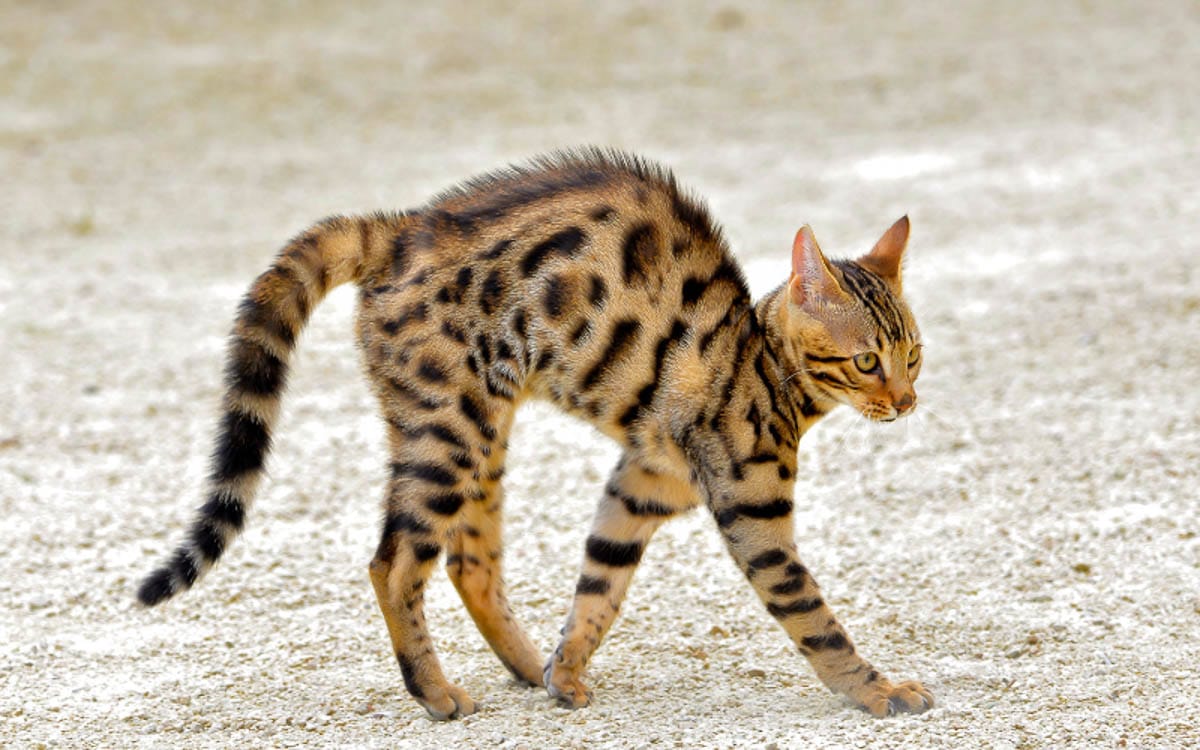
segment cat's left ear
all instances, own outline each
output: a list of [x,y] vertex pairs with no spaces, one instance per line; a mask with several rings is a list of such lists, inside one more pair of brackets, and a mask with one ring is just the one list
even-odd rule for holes
[[906,214],[893,224],[883,235],[868,254],[858,259],[857,263],[882,278],[893,286],[898,293],[901,288],[901,269],[903,256],[909,236],[910,224]]

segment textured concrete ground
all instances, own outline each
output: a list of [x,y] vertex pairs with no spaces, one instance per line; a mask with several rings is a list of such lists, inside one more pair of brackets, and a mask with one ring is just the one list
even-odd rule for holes
[[[1196,490],[1200,452],[1200,88],[1200,13],[1193,2],[931,3],[561,3],[512,11],[508,3],[280,4],[17,3],[0,0],[0,743],[6,746],[137,747],[1173,747],[1199,742],[1200,523]],[[918,416],[889,427],[837,413],[804,440],[796,499],[798,547],[863,652],[894,677],[923,679],[940,701],[929,714],[875,721],[824,691],[727,558],[704,512],[670,524],[650,547],[621,617],[590,668],[596,705],[574,713],[509,681],[439,574],[430,593],[430,622],[449,673],[483,703],[467,721],[434,723],[405,695],[365,573],[376,540],[384,461],[381,433],[350,336],[354,293],[342,289],[319,310],[303,339],[268,482],[243,537],[200,588],[155,611],[134,606],[134,585],[178,536],[199,496],[219,390],[222,343],[240,293],[287,237],[326,213],[411,206],[458,179],[551,148],[582,143],[617,145],[664,161],[710,201],[760,292],[783,278],[792,232],[808,221],[831,254],[861,253],[901,213],[915,224],[906,284],[928,342]],[[594,432],[543,407],[529,407],[513,443],[508,562],[514,608],[547,651],[566,613],[591,510],[615,451]]]

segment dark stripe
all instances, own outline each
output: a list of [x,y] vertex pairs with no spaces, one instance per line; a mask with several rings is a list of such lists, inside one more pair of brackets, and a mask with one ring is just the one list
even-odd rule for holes
[[841,650],[851,647],[848,641],[842,633],[835,632],[829,634],[818,636],[810,636],[802,639],[803,646],[813,651],[832,650]]
[[184,583],[187,587],[191,587],[195,582],[199,574],[199,570],[196,563],[186,549],[181,548],[176,551],[170,563],[170,569],[173,576]]
[[432,528],[427,524],[415,516],[403,510],[387,513],[382,535],[385,540],[395,533],[403,531],[421,534],[432,534]]
[[410,477],[441,486],[453,486],[457,481],[457,476],[452,472],[444,467],[437,464],[424,462],[396,462],[391,464],[392,478]]
[[397,331],[403,328],[410,323],[419,323],[426,319],[430,313],[430,307],[423,302],[416,302],[416,304],[408,307],[396,317],[386,321],[384,324],[379,326],[384,332],[390,336],[395,336]]
[[408,269],[410,261],[407,245],[408,245],[408,232],[402,230],[396,234],[392,241],[392,251],[391,276],[398,278],[402,277]]
[[481,287],[479,297],[479,305],[485,315],[490,315],[501,306],[504,294],[504,284],[500,270],[493,270],[485,279]]
[[426,435],[463,450],[469,449],[467,442],[451,428],[443,424],[435,423],[423,424],[417,427],[410,427],[394,419],[389,419],[388,423],[407,438],[412,439],[418,439]]
[[225,544],[224,536],[210,524],[205,522],[197,522],[190,528],[189,543],[191,547],[199,552],[207,562],[214,562],[220,557],[224,550]]
[[808,362],[815,362],[828,364],[832,364],[845,362],[852,358],[848,357],[840,356],[821,356],[804,353],[804,359]]
[[420,542],[415,542],[412,547],[414,556],[418,562],[423,563],[435,558],[440,554],[441,550],[440,546],[434,543]]
[[604,578],[582,575],[579,580],[575,591],[576,595],[602,595],[607,593],[610,588],[610,584],[608,580]]
[[648,407],[652,402],[657,389],[661,383],[663,376],[663,370],[666,356],[671,347],[680,342],[687,332],[688,328],[681,320],[675,319],[670,332],[657,343],[655,353],[655,372],[651,382],[638,393],[638,401],[641,407]]
[[425,410],[433,410],[439,408],[442,404],[437,400],[425,396],[409,385],[395,378],[388,378],[386,382],[397,393],[403,396],[413,402],[419,407]]
[[488,339],[482,332],[476,335],[475,345],[484,363],[489,364],[492,362],[492,351]]
[[230,389],[257,395],[273,395],[281,391],[286,384],[287,366],[285,362],[269,352],[259,343],[239,337],[232,340],[225,376]]
[[586,552],[588,557],[598,563],[613,567],[627,567],[635,565],[640,561],[644,548],[641,542],[631,542],[625,543],[591,535],[586,539]]
[[520,338],[524,343],[528,338],[528,324],[526,312],[522,309],[518,309],[514,315],[512,321],[512,326],[513,330]]
[[767,608],[770,614],[776,618],[781,619],[792,615],[808,613],[814,611],[823,605],[823,601],[819,598],[809,598],[794,601],[783,605],[772,603],[767,603]]
[[818,381],[828,383],[846,389],[852,389],[852,385],[838,377],[826,372],[815,371],[809,373],[810,377]]
[[506,239],[496,243],[492,248],[480,256],[483,260],[495,260],[506,254],[509,249],[513,246],[514,242],[512,239]]
[[457,324],[449,320],[443,320],[441,329],[444,334],[449,337],[460,343],[466,343],[466,334]]
[[552,255],[568,257],[577,252],[584,241],[585,236],[581,229],[574,226],[560,231],[533,247],[522,260],[521,265],[522,275],[527,278],[533,275],[546,260]]
[[543,306],[548,316],[553,319],[560,317],[567,303],[571,291],[568,282],[561,275],[554,275],[549,280],[546,286],[543,299]]
[[251,291],[242,301],[239,307],[238,319],[245,328],[264,330],[279,340],[288,348],[293,347],[295,342],[295,333],[270,305],[259,302],[252,296],[255,292]]
[[417,681],[413,664],[405,657],[397,652],[397,657],[407,691],[413,696],[419,699],[424,699],[424,693]]
[[608,344],[601,356],[586,374],[581,383],[581,390],[586,391],[596,384],[608,368],[624,355],[632,346],[640,332],[641,324],[637,319],[627,318],[618,321],[613,325]]
[[199,510],[200,515],[207,520],[224,524],[235,530],[240,530],[244,527],[245,515],[245,509],[240,499],[222,491],[218,491],[213,493]]
[[270,446],[270,438],[267,428],[248,415],[233,411],[228,411],[224,414],[213,458],[213,479],[220,481],[233,480],[246,474],[258,471],[262,468],[265,456]]
[[627,495],[619,495],[620,499],[629,514],[634,516],[651,517],[669,517],[675,515],[675,510],[665,505],[653,501],[637,499]]
[[485,415],[483,406],[477,401],[467,394],[463,394],[460,398],[460,409],[466,417],[474,423],[482,436],[489,440],[496,438],[496,430],[488,421]]
[[601,222],[605,221],[615,215],[615,209],[607,205],[603,205],[592,209],[588,216],[594,221]]
[[586,320],[582,320],[570,335],[570,342],[572,346],[577,346],[584,338],[589,336],[592,331],[592,324]]
[[172,584],[173,576],[170,568],[162,568],[155,571],[144,579],[138,590],[138,598],[141,603],[147,606],[153,606],[170,597],[173,592]]
[[715,517],[719,527],[725,528],[731,525],[740,518],[749,518],[763,520],[773,519],[787,516],[792,512],[793,504],[790,499],[779,498],[760,505],[747,503],[739,504],[717,512]]
[[788,560],[788,556],[785,550],[781,549],[775,549],[763,553],[753,558],[748,563],[749,570],[762,570],[784,564]]
[[455,515],[464,503],[465,499],[460,493],[442,493],[429,498],[425,501],[425,505],[430,511],[440,515],[451,516]]
[[690,197],[680,192],[676,186],[672,184],[671,189],[672,209],[675,216],[681,223],[689,229],[694,236],[705,241],[711,242],[719,240],[719,232],[709,216],[705,207]]
[[534,202],[551,198],[561,192],[595,187],[611,180],[611,172],[586,165],[572,165],[568,170],[536,171],[526,169],[504,170],[471,180],[465,186],[454,189],[440,198],[460,202],[465,198],[474,199],[448,218],[460,227],[472,227],[478,222],[495,222],[511,211]]
[[623,246],[623,276],[625,283],[629,285],[639,278],[644,282],[648,279],[651,268],[657,260],[660,251],[657,231],[653,224],[646,223],[633,228],[627,233]]

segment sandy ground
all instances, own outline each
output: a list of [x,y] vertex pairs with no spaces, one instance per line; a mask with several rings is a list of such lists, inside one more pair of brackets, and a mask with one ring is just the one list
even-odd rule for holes
[[[2,3],[0,7],[0,515],[0,745],[22,747],[1171,747],[1200,742],[1200,545],[1196,487],[1200,454],[1200,85],[1200,10],[1194,2],[749,3],[557,4],[553,10],[486,4],[243,4],[234,12],[176,3]],[[923,716],[874,720],[824,691],[739,576],[704,512],[673,523],[651,545],[621,617],[590,668],[596,705],[574,713],[512,683],[467,619],[443,574],[432,585],[430,622],[449,673],[483,703],[467,721],[434,724],[404,692],[365,573],[376,538],[384,462],[381,433],[350,336],[354,293],[341,289],[318,312],[303,339],[268,482],[245,535],[198,590],[151,612],[134,606],[134,586],[178,536],[199,497],[218,394],[222,345],[238,296],[285,238],[329,212],[412,206],[461,177],[555,147],[588,142],[621,146],[665,161],[711,202],[760,292],[782,279],[793,231],[807,221],[833,255],[860,252],[903,212],[915,223],[906,284],[928,342],[918,417],[887,427],[837,413],[805,438],[797,497],[797,544],[863,652],[893,677],[924,679],[940,705]],[[589,517],[615,451],[590,429],[535,405],[518,427],[510,472],[509,576],[515,609],[544,650],[552,647],[570,600]]]

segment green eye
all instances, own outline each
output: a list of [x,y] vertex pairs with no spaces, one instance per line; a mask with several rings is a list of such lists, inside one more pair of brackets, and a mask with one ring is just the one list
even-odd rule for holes
[[916,365],[920,359],[921,353],[921,346],[919,345],[913,347],[908,356],[907,364],[910,368]]
[[859,370],[865,373],[869,373],[876,369],[879,363],[878,356],[872,352],[868,352],[859,354],[854,357],[854,363]]

